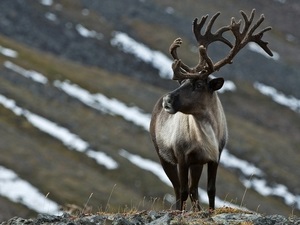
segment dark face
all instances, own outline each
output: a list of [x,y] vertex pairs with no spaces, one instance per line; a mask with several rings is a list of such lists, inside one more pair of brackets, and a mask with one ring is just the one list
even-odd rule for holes
[[177,111],[187,114],[194,114],[207,107],[209,103],[209,101],[212,97],[214,91],[219,90],[223,86],[224,80],[223,78],[216,78],[214,79],[186,79],[181,82],[180,87],[169,93],[163,97],[163,103],[162,103],[164,110],[171,114],[175,114]]

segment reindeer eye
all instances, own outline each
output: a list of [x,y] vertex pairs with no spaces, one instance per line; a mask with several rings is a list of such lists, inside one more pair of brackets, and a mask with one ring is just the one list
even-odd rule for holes
[[195,84],[195,88],[198,89],[203,89],[204,87],[204,86],[203,82],[196,82]]

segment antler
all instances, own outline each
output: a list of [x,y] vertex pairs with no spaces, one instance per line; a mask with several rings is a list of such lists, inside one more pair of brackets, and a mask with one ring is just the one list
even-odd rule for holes
[[263,30],[256,34],[253,34],[254,32],[260,25],[264,20],[265,19],[263,13],[260,17],[256,23],[251,27],[251,23],[253,22],[255,12],[254,8],[248,18],[245,12],[241,10],[240,12],[243,17],[245,22],[244,29],[240,32],[241,21],[240,19],[237,23],[233,17],[231,20],[231,30],[235,37],[235,42],[234,46],[226,57],[215,64],[215,70],[219,70],[220,68],[226,64],[228,64],[232,63],[232,60],[237,53],[246,45],[250,42],[254,42],[258,44],[268,55],[273,56],[273,54],[271,50],[267,47],[268,42],[263,41],[262,38],[264,33],[272,29],[271,27],[267,27],[263,29]]
[[[205,31],[202,36],[201,31],[208,17],[208,15],[202,17],[199,23],[197,17],[193,23],[193,31],[199,46],[199,61],[195,68],[191,68],[179,60],[177,53],[177,49],[182,43],[181,38],[177,38],[171,45],[169,50],[174,59],[174,62],[172,66],[174,74],[173,79],[176,80],[200,78],[204,76],[207,77],[212,73],[227,64],[231,64],[233,59],[236,54],[250,42],[256,42],[265,52],[271,56],[273,55],[267,44],[269,43],[262,40],[263,34],[267,31],[271,30],[271,26],[264,29],[256,34],[253,34],[256,29],[260,26],[264,19],[264,15],[261,15],[257,22],[251,27],[254,18],[255,10],[254,8],[248,18],[244,11],[240,11],[245,23],[244,28],[240,32],[241,20],[237,22],[232,17],[230,25],[221,27],[214,33],[210,32],[215,21],[220,14],[218,11],[209,21]],[[217,41],[222,42],[231,48],[228,55],[214,64],[210,57],[207,54],[207,49],[210,44]],[[223,32],[231,31],[235,38],[235,42],[233,46],[230,41],[223,37]]]

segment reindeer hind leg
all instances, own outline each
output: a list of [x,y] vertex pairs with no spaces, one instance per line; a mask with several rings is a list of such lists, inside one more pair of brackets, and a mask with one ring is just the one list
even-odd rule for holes
[[216,180],[218,165],[218,163],[214,162],[209,162],[208,165],[207,171],[208,175],[207,190],[207,192],[209,200],[209,208],[212,212],[215,208],[215,204],[216,186]]

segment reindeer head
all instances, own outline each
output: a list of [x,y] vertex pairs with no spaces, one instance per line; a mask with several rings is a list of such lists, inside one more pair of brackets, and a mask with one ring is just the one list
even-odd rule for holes
[[[172,114],[178,111],[189,114],[206,108],[210,106],[214,96],[214,92],[222,87],[224,82],[224,78],[209,78],[209,75],[218,70],[225,65],[231,63],[236,54],[250,42],[255,42],[267,53],[271,56],[273,55],[267,45],[268,43],[261,40],[265,32],[271,30],[271,26],[264,29],[256,34],[253,34],[263,21],[264,17],[262,14],[255,24],[251,26],[254,18],[255,11],[254,8],[248,18],[244,11],[240,11],[240,12],[244,20],[244,25],[241,30],[241,19],[237,22],[232,17],[230,25],[224,26],[219,29],[214,33],[210,32],[215,21],[220,14],[218,11],[210,20],[203,35],[200,33],[208,17],[207,15],[202,17],[199,23],[197,17],[193,23],[193,31],[196,39],[199,45],[199,61],[197,65],[191,68],[185,64],[178,58],[177,49],[182,43],[181,38],[177,38],[171,45],[169,50],[174,60],[172,65],[173,73],[173,80],[178,80],[180,84],[180,87],[166,95],[163,99],[163,106],[166,111]],[[230,47],[230,50],[227,56],[215,63],[211,59],[207,54],[207,49],[210,44],[217,41],[219,41]],[[235,39],[235,43],[233,45],[230,41],[223,37],[223,34],[229,31],[232,33]]]
[[186,114],[194,114],[203,112],[203,110],[209,108],[207,107],[213,103],[212,99],[214,96],[214,92],[222,87],[224,82],[224,78],[217,78],[213,79],[206,77],[199,77],[201,78],[186,79],[182,80],[180,87],[171,92],[164,96],[163,101],[163,107],[168,113],[173,114],[179,111]]

